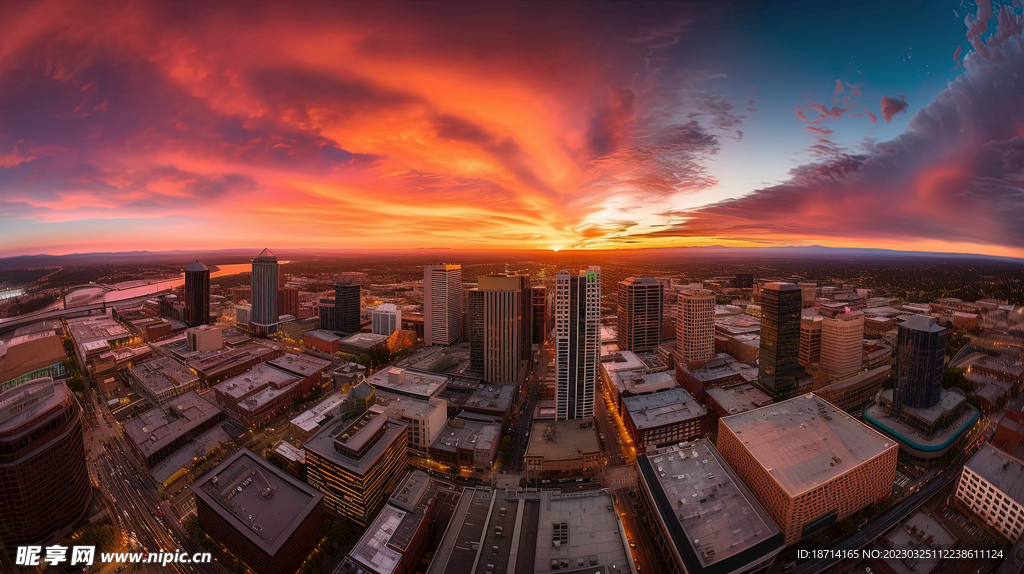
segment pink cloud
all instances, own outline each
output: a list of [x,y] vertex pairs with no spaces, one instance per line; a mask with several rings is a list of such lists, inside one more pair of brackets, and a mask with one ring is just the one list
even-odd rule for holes
[[905,100],[905,96],[899,94],[899,100],[883,96],[881,100],[881,113],[886,122],[891,122],[892,117],[898,113],[906,111],[909,105]]

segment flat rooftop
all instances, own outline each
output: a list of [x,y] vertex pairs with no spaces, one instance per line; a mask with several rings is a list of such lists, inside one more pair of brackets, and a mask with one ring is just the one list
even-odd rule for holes
[[462,404],[462,408],[474,408],[494,412],[505,412],[510,406],[512,397],[516,389],[516,385],[506,385],[480,384]]
[[[501,427],[497,424],[457,419],[452,419],[442,430],[431,446],[431,448],[453,452],[458,448],[489,450],[500,439]],[[456,425],[462,426],[453,426],[452,421],[456,421]]]
[[904,320],[899,326],[902,327],[925,332],[940,332],[946,329],[938,324],[936,318],[924,315],[912,315]]
[[296,381],[278,388],[268,386],[256,393],[248,397],[237,405],[239,410],[250,411],[255,411],[268,404],[274,401],[275,397],[279,400],[280,395],[290,392],[300,385],[300,381]]
[[708,411],[703,407],[685,390],[679,387],[644,395],[622,398],[623,406],[638,429],[647,429],[684,422],[706,415]]
[[261,388],[269,386],[278,387],[283,387],[292,381],[296,381],[296,376],[271,367],[264,362],[253,366],[250,370],[230,378],[214,386],[214,389],[235,401],[239,401],[247,395]]
[[218,407],[200,396],[193,390],[171,400],[163,408],[159,407],[151,409],[125,424],[123,428],[128,437],[135,443],[143,454],[147,456],[156,452],[190,431],[222,412]]
[[107,340],[112,340],[129,336],[128,331],[114,319],[106,315],[70,319],[66,320],[70,333],[75,342],[80,345],[86,342],[100,339]]
[[375,388],[390,391],[394,393],[419,397],[425,399],[436,395],[443,389],[448,380],[448,376],[431,373],[410,370],[399,367],[390,367],[381,370],[367,378],[367,382]]
[[420,399],[391,393],[384,391],[377,391],[375,395],[375,402],[369,409],[379,412],[385,412],[391,409],[398,409],[404,412],[407,416],[414,417],[427,417],[438,408],[446,409],[446,404],[432,404],[427,400]]
[[772,404],[772,399],[758,388],[749,383],[740,383],[740,384],[728,387],[714,387],[705,391],[706,395],[730,414],[736,414]]
[[701,568],[705,569],[761,546],[749,554],[748,563],[784,546],[784,537],[778,527],[737,477],[715,448],[706,440],[657,449],[638,458],[638,467],[655,500],[658,511],[669,530],[673,542],[686,561],[696,560]]
[[286,372],[302,377],[309,377],[333,364],[331,360],[316,357],[306,354],[296,354],[290,353],[273,360],[267,361],[267,364]]
[[533,572],[549,572],[555,570],[571,571],[586,567],[591,571],[598,571],[601,566],[606,571],[631,572],[631,560],[611,495],[607,489],[561,494],[543,490],[537,526],[537,541]]
[[1006,454],[990,445],[986,444],[969,460],[965,466],[999,490],[1006,496],[1014,500],[1019,504],[1024,505],[1024,462]]
[[322,500],[323,494],[289,475],[247,449],[243,448],[225,459],[222,463],[191,485],[192,491],[251,542],[273,557],[276,553]]
[[732,431],[756,459],[791,497],[795,497],[872,459],[897,446],[896,442],[862,423],[813,394],[807,394],[747,412],[721,418],[720,423]]
[[147,362],[133,365],[131,369],[132,374],[137,377],[141,384],[153,394],[158,395],[172,389],[186,388],[198,382],[200,377],[170,357],[163,357]]
[[365,350],[382,343],[388,339],[388,336],[384,335],[369,333],[356,333],[352,335],[344,338],[339,341],[339,345],[344,345]]
[[546,422],[539,424],[535,424],[531,432],[525,456],[539,456],[547,460],[560,460],[581,458],[583,453],[595,453],[600,452],[600,445],[597,434],[597,429],[591,426],[580,428],[580,420],[568,421]]
[[303,335],[306,336],[319,339],[328,342],[338,341],[342,338],[329,331],[321,329],[306,331]]
[[306,432],[311,432],[317,428],[329,416],[336,414],[347,400],[347,395],[341,392],[337,392],[330,395],[312,408],[305,411],[290,421],[290,423]]
[[[752,369],[756,372],[756,368],[740,362],[727,353],[719,353],[705,363],[704,368],[697,370],[686,370],[690,375],[697,380],[703,382],[714,381],[720,379],[737,375],[743,376],[744,371]],[[750,335],[752,336],[739,336],[735,338],[743,342],[748,342],[755,345],[759,343],[759,337]]]

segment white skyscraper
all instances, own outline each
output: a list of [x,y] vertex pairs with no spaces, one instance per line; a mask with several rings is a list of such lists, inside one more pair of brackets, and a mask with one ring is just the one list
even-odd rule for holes
[[395,331],[401,329],[401,312],[395,304],[385,303],[378,306],[372,310],[372,332],[375,334],[386,335],[390,336]]
[[463,287],[461,266],[456,264],[432,264],[424,266],[424,341],[426,345],[446,346],[454,343],[462,338],[463,314]]
[[678,358],[690,369],[699,369],[714,356],[714,329],[715,297],[712,291],[701,289],[692,289],[679,292],[679,314],[676,332],[677,342],[676,346]]
[[601,275],[599,267],[591,267],[576,276],[562,269],[556,276],[554,317],[555,321],[556,369],[556,416],[558,420],[583,419],[593,416],[595,390],[599,374],[600,348]]
[[859,372],[862,364],[863,348],[864,314],[860,311],[854,311],[838,314],[833,318],[826,317],[822,319],[821,334],[820,368],[833,380],[844,378]]

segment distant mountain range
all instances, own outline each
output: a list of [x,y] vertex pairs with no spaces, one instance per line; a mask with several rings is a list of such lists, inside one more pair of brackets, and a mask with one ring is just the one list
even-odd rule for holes
[[[978,261],[1024,263],[1024,259],[977,254],[943,253],[873,249],[825,247],[816,245],[780,247],[727,247],[723,246],[633,249],[629,250],[564,250],[557,252],[545,250],[474,250],[443,248],[424,248],[400,250],[284,249],[272,249],[279,259],[297,261],[316,259],[359,258],[377,255],[393,258],[429,261],[479,261],[496,259],[571,260],[603,259],[648,261],[657,259],[678,261],[695,260],[745,261],[846,259],[859,260],[909,260]],[[58,255],[39,254],[0,258],[0,270],[7,269],[70,265],[99,265],[136,264],[169,265],[184,264],[197,259],[209,264],[244,263],[260,252],[260,247],[244,249],[107,252]]]

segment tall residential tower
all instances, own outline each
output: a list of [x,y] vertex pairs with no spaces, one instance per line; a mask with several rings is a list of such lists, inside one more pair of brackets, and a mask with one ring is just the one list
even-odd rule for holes
[[678,300],[679,315],[676,330],[676,347],[677,357],[691,370],[699,369],[714,356],[714,330],[715,296],[713,292],[701,288],[680,291]]
[[600,348],[601,276],[600,267],[591,267],[576,276],[562,269],[556,276],[554,313],[555,323],[556,375],[556,416],[557,420],[583,419],[593,416],[595,392],[599,372]]

